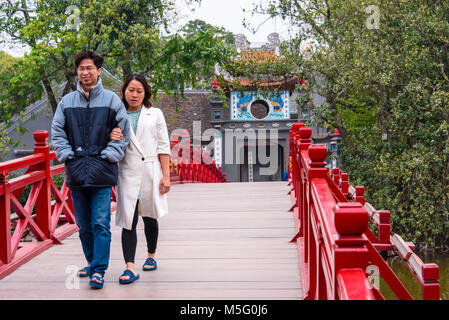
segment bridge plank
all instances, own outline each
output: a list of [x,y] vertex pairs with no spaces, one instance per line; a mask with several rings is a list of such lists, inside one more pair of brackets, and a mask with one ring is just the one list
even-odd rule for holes
[[[140,269],[145,257],[145,245],[142,221],[138,225],[138,243],[136,262],[141,278],[135,283],[125,286],[119,284],[117,280],[124,268],[120,240],[120,229],[114,225],[115,214],[112,219],[111,261],[105,277],[104,290],[90,290],[87,278],[73,280],[65,270],[71,266],[83,267],[85,263],[77,233],[65,239],[62,245],[55,245],[0,281],[0,299],[209,299],[302,299],[301,281],[299,277],[297,245],[288,242],[295,233],[294,219],[288,211],[290,204],[287,185],[283,182],[254,183],[202,184],[174,185],[169,195],[169,214],[159,220],[160,229],[157,252],[158,270],[153,272],[144,272]],[[79,289],[68,289],[79,281]]]

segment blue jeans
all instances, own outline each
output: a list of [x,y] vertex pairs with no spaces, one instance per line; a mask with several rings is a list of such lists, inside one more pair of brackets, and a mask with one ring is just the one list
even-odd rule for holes
[[88,187],[84,188],[71,188],[71,192],[74,208],[75,219],[79,230],[79,234],[84,254],[86,259],[90,266],[90,276],[95,273],[100,273],[103,277],[109,263],[111,236],[110,226],[111,214],[111,188],[101,188]]

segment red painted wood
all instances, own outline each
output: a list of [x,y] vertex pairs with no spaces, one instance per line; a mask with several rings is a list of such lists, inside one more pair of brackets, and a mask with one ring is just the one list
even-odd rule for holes
[[[366,279],[365,272],[361,269],[341,269],[338,274],[337,277],[339,291],[338,294],[340,300],[376,300],[375,296],[369,287]],[[361,285],[357,285],[360,283],[365,283],[365,286]]]
[[[50,152],[48,144],[48,132],[40,130],[34,133],[35,142],[34,155],[0,163],[0,279],[33,257],[53,244],[61,244],[62,240],[77,231],[70,191],[65,182],[59,191],[51,177],[65,173],[64,165],[60,164],[50,167],[50,161],[56,159],[55,151]],[[171,176],[175,182],[200,182],[204,183],[221,182],[228,182],[225,175],[210,158],[208,153],[202,153],[200,145],[190,149],[190,139],[184,135],[184,145],[179,144],[177,140],[172,142],[172,161],[175,160],[175,165],[171,164]],[[26,230],[30,230],[36,238],[36,243],[32,245],[25,245],[21,240]],[[28,185],[33,185],[26,203],[23,207],[17,199]],[[8,180],[8,172],[28,168],[24,175]],[[19,218],[11,236],[11,209],[15,211]],[[111,210],[114,211],[116,207],[116,199],[115,188],[112,189]],[[50,201],[52,195],[55,201]],[[35,208],[36,213],[32,214]]]
[[[390,212],[385,210],[377,211],[364,199],[364,186],[351,187],[348,174],[335,167],[331,173],[325,166],[327,151],[324,146],[311,144],[311,129],[300,123],[295,123],[290,131],[289,146],[289,184],[293,188],[290,193],[296,228],[296,233],[291,241],[296,241],[298,248],[303,294],[307,299],[385,299],[377,288],[368,286],[366,270],[372,265],[378,268],[380,275],[387,283],[399,299],[408,300],[412,298],[408,291],[389,267],[378,251],[397,250],[391,238]],[[438,266],[434,264],[418,264],[416,258],[414,264],[406,262],[407,266],[414,272],[423,289],[423,299],[439,299]],[[378,230],[377,238],[368,227],[369,220]],[[424,281],[424,274],[428,277]]]
[[0,262],[4,264],[10,263],[12,259],[11,254],[11,226],[10,203],[10,199],[11,195],[10,188],[10,184],[7,179],[8,175],[6,171],[0,174],[0,183],[2,186],[2,192],[0,195]]
[[[64,182],[63,187],[59,191],[51,178],[64,172],[64,165],[58,165],[50,168],[50,161],[56,158],[55,153],[49,151],[48,140],[48,132],[39,130],[34,133],[35,142],[34,155],[0,163],[0,279],[31,259],[38,254],[56,243],[60,243],[63,239],[77,231],[69,189]],[[30,185],[32,186],[25,204],[21,204],[18,199],[25,188]],[[26,168],[25,174],[16,178],[8,180],[8,172]],[[31,231],[35,238],[31,243],[22,241],[22,237],[27,230]],[[18,218],[12,233],[11,210],[15,212]],[[52,193],[55,199],[54,203],[50,202]],[[61,221],[62,225],[58,226]]]
[[202,153],[201,146],[197,145],[196,144],[195,149],[190,148],[190,139],[187,139],[188,135],[184,137],[185,144],[180,144],[178,140],[179,136],[180,135],[174,134],[171,143],[170,175],[170,183],[184,183],[188,182],[193,183],[222,183],[229,182],[226,178],[226,174],[222,172],[221,166],[217,166],[214,159],[211,159],[207,151],[203,152]]

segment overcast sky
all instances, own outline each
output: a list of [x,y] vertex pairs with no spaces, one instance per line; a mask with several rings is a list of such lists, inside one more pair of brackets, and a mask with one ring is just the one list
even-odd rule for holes
[[[250,42],[263,43],[267,42],[267,36],[271,33],[278,32],[282,41],[290,38],[290,33],[292,28],[287,21],[284,21],[280,18],[272,19],[265,15],[252,15],[251,13],[255,3],[266,2],[266,0],[202,0],[200,6],[199,4],[187,6],[185,0],[175,0],[180,18],[174,29],[179,28],[184,25],[190,20],[201,19],[214,26],[220,26],[235,34],[240,33],[244,34]],[[19,47],[11,48],[0,45],[0,50],[3,50],[15,56],[19,56],[23,55],[24,49]],[[254,33],[242,25],[245,18],[253,29],[257,29],[257,33]],[[242,9],[247,9],[244,13]]]
[[[202,0],[200,5],[196,5],[187,7],[185,0],[174,0],[180,9],[184,17],[180,19],[180,24],[184,24],[190,20],[199,19],[203,20],[212,25],[223,27],[235,34],[239,33],[243,33],[250,42],[267,42],[267,37],[269,33],[276,32],[280,34],[281,39],[285,40],[289,38],[289,31],[290,27],[288,23],[280,18],[272,19],[267,15],[251,15],[254,3],[259,4],[261,1],[266,4],[267,0]],[[258,31],[254,34],[244,27],[242,23],[245,18],[247,22],[250,22],[251,27]],[[244,13],[242,9],[247,9]],[[192,7],[195,11],[191,11]]]

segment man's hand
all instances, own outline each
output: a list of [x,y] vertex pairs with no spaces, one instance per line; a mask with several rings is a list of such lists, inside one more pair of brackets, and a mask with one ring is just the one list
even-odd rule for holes
[[121,129],[118,127],[117,127],[113,129],[110,134],[110,139],[113,141],[118,141],[122,139],[123,139],[123,135]]

